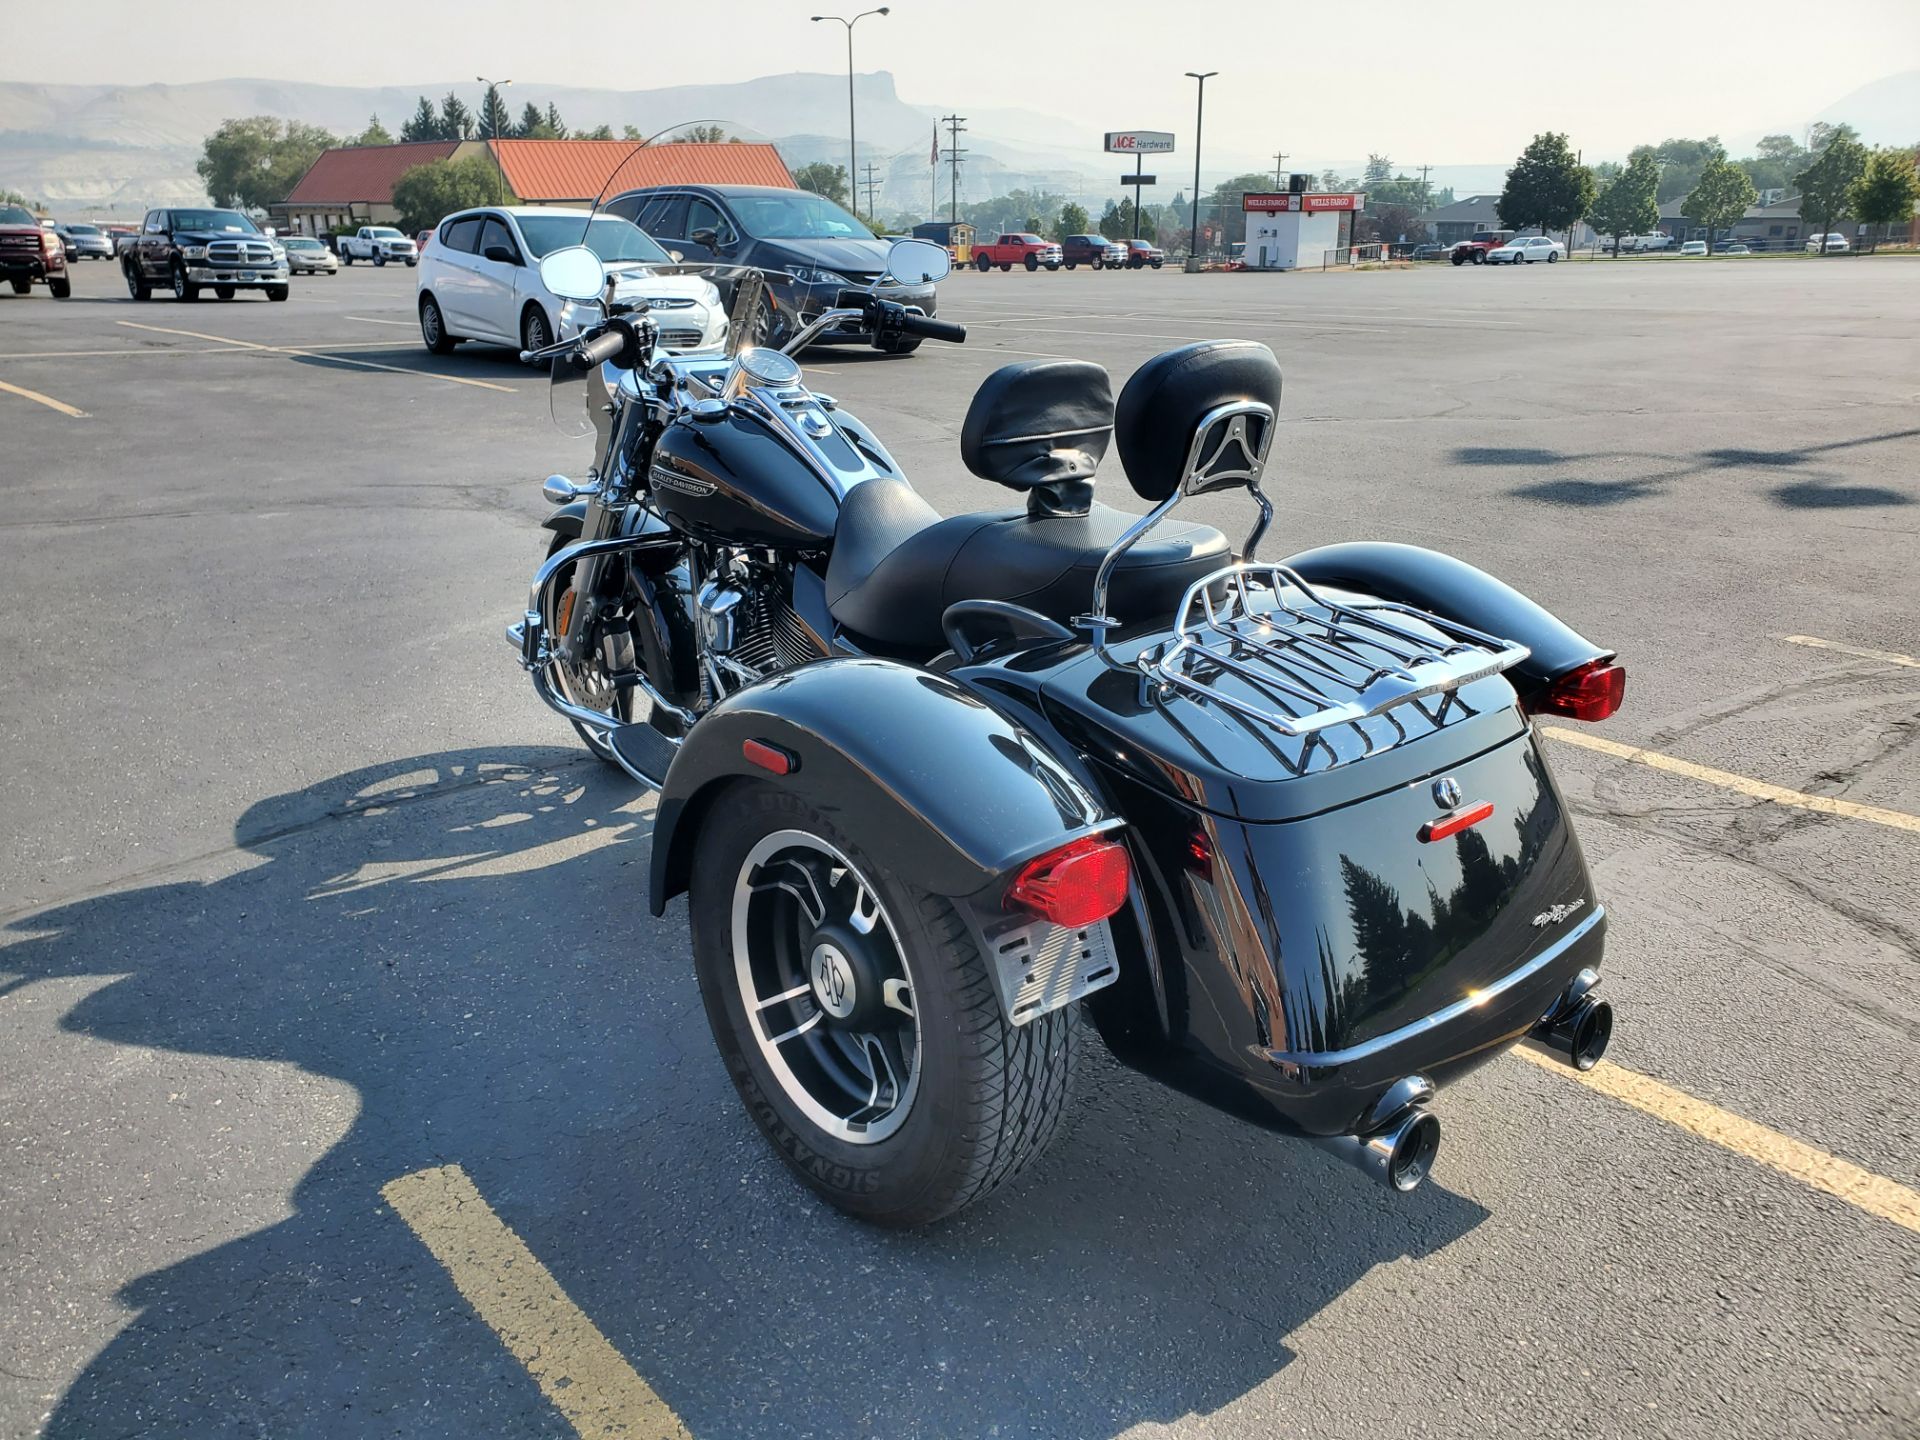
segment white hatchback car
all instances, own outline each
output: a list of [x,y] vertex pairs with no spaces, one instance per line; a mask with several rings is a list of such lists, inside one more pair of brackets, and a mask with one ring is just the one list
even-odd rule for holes
[[1564,245],[1545,236],[1519,236],[1486,253],[1486,263],[1495,264],[1505,263],[1512,264],[1545,262],[1555,264],[1565,253]]
[[431,352],[445,354],[464,339],[537,350],[566,335],[566,301],[545,289],[538,274],[538,260],[552,250],[584,243],[601,257],[614,284],[614,300],[646,300],[659,333],[661,349],[679,353],[723,350],[729,323],[716,286],[698,275],[658,275],[653,267],[674,265],[674,259],[638,227],[619,217],[586,210],[533,207],[485,207],[451,214],[435,228],[421,258],[417,287],[417,308],[423,340]]
[[1803,245],[1806,253],[1848,253],[1850,249],[1849,241],[1844,234],[1837,232],[1811,235]]

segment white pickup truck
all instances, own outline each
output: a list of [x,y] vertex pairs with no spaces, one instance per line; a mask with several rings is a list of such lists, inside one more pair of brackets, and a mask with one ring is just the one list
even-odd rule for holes
[[389,226],[362,226],[355,234],[339,236],[337,243],[338,254],[343,263],[350,265],[357,259],[368,260],[378,266],[392,261],[402,261],[410,267],[417,266],[419,256],[415,243],[396,228]]

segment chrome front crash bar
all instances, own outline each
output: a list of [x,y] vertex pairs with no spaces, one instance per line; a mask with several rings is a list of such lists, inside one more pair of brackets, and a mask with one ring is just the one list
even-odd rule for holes
[[[521,621],[506,627],[505,638],[518,652],[522,667],[528,671],[540,699],[556,712],[591,729],[604,740],[623,723],[608,714],[574,704],[559,693],[551,675],[555,659],[549,639],[547,617],[552,613],[553,589],[558,574],[580,560],[597,556],[659,547],[670,542],[655,536],[623,536],[576,543],[557,551],[543,563],[530,584],[528,603]],[[642,674],[637,671],[628,679],[656,708],[690,728],[698,717],[670,701]]]

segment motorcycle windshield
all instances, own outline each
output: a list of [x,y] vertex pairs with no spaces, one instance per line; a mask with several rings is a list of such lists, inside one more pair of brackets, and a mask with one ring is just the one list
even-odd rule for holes
[[553,424],[563,434],[573,439],[592,435],[594,429],[591,406],[594,387],[590,384],[590,371],[577,368],[567,355],[552,361],[550,369],[549,411]]

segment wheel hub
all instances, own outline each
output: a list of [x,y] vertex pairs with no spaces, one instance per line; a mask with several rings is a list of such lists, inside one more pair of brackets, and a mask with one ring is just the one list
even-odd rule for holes
[[814,947],[810,967],[810,975],[815,1001],[831,1019],[844,1020],[853,1014],[858,1002],[858,990],[852,966],[845,955],[830,942],[823,941]]

